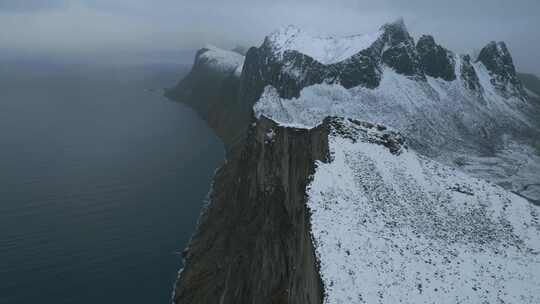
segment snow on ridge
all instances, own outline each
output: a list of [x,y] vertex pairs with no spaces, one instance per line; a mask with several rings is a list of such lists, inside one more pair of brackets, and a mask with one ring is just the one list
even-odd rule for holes
[[[519,110],[520,101],[513,97],[505,98],[499,94],[491,84],[489,72],[478,62],[474,66],[480,80],[480,84],[483,88],[482,96],[468,89],[460,76],[453,81],[446,81],[427,76],[427,81],[418,81],[399,74],[389,67],[384,66],[380,85],[373,89],[359,86],[347,89],[338,84],[325,83],[308,86],[302,89],[298,98],[282,99],[275,88],[268,85],[254,107],[254,111],[257,117],[263,115],[282,124],[297,124],[311,128],[321,123],[326,116],[347,117],[382,124],[403,132],[408,136],[420,140],[428,140],[442,134],[447,138],[459,139],[464,126],[471,129],[467,130],[472,133],[478,132],[479,122],[487,122],[495,120],[501,123],[530,126],[530,122]],[[417,125],[419,120],[433,123],[423,125],[433,133],[422,134]],[[456,72],[459,72],[461,62],[456,55]],[[462,121],[455,121],[458,116]]]
[[347,128],[351,132],[348,137],[330,132],[329,142],[332,161],[328,163],[318,162],[315,174],[307,192],[311,217],[312,235],[324,285],[326,304],[343,303],[540,303],[540,237],[539,208],[497,186],[468,176],[458,171],[422,157],[407,149],[393,154],[384,146],[367,142],[354,132],[355,128]]
[[303,30],[294,26],[290,25],[276,31],[268,37],[274,49],[275,55],[282,56],[287,51],[294,50],[309,56],[321,63],[327,65],[337,63],[346,60],[359,52],[371,46],[381,35],[382,31],[370,34],[346,36],[344,37],[324,37],[310,34]]
[[204,52],[199,56],[199,60],[201,60],[210,66],[220,71],[227,72],[231,72],[238,76],[241,74],[243,65],[245,60],[245,56],[233,51],[224,50],[217,47],[210,45],[208,45],[203,48]]
[[[523,104],[518,98],[503,98],[491,84],[491,75],[481,63],[473,64],[483,89],[479,92],[469,90],[461,77],[451,82],[428,77],[426,81],[416,81],[399,74],[389,68],[384,68],[380,86],[373,89],[358,87],[347,89],[340,85],[323,83],[305,87],[297,98],[283,99],[274,87],[268,85],[253,109],[256,117],[265,116],[284,126],[312,128],[318,125],[328,116],[344,117],[381,124],[400,132],[407,138],[411,146],[421,152],[435,157],[439,161],[452,166],[458,164],[471,175],[498,183],[508,189],[519,191],[527,185],[537,183],[540,160],[533,150],[524,145],[506,141],[503,149],[507,152],[488,157],[478,152],[486,144],[477,139],[487,133],[491,136],[530,127],[532,123],[519,107]],[[460,57],[456,56],[456,71],[460,72]],[[497,168],[493,167],[492,163],[497,163]],[[533,199],[540,199],[534,195]]]

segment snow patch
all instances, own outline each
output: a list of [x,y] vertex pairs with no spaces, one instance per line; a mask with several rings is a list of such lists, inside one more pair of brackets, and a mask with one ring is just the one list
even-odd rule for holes
[[328,163],[318,162],[315,174],[308,190],[308,206],[311,211],[312,234],[325,290],[325,304],[341,303],[540,303],[540,239],[539,208],[497,186],[468,176],[456,170],[424,158],[409,150],[395,155],[383,146],[330,133],[329,143],[332,160]]
[[[491,77],[486,69],[480,62],[474,65],[483,89],[481,94],[469,90],[461,77],[451,82],[428,77],[426,81],[418,81],[399,74],[387,67],[383,70],[381,82],[377,88],[371,89],[360,86],[348,89],[338,84],[323,83],[305,87],[300,93],[299,98],[282,99],[275,88],[267,86],[253,109],[256,117],[265,116],[285,126],[312,128],[320,124],[325,117],[332,116],[350,118],[381,124],[401,132],[405,135],[413,147],[424,154],[434,155],[438,160],[450,165],[461,155],[475,156],[485,158],[480,152],[485,144],[478,139],[535,126],[524,113],[522,108],[523,102],[516,98],[503,98],[491,84]],[[506,178],[497,181],[512,182],[512,189],[520,189],[525,185],[539,182],[538,173],[533,172],[537,166],[525,165],[516,166],[512,158],[499,154],[497,158],[501,168],[515,168],[515,170],[506,170]],[[476,177],[487,178],[495,170],[480,170],[470,167],[464,167]],[[539,158],[532,156],[528,158],[536,164],[540,164]],[[461,62],[456,62],[457,70]]]
[[224,50],[211,45],[207,45],[204,49],[205,51],[199,56],[199,60],[205,63],[209,66],[219,71],[230,73],[235,73],[233,74],[240,77],[242,70],[245,59],[245,56],[242,55],[233,51]]
[[294,26],[287,26],[271,34],[268,38],[274,49],[274,53],[279,56],[283,56],[286,51],[294,50],[309,56],[321,63],[327,65],[343,61],[349,58],[363,50],[370,47],[381,35],[381,31],[371,34],[357,35],[342,37],[324,37],[310,34],[301,29]]

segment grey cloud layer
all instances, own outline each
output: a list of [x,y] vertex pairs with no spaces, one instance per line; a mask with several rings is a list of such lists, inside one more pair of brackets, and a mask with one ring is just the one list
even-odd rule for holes
[[260,43],[265,35],[281,25],[294,24],[328,34],[352,34],[375,30],[384,22],[403,16],[413,34],[431,33],[450,48],[459,52],[465,52],[482,46],[490,40],[503,40],[508,43],[520,68],[524,70],[540,73],[540,65],[536,57],[540,50],[540,41],[537,28],[540,28],[540,1],[526,0],[515,1],[487,0],[468,1],[388,0],[379,1],[351,0],[326,1],[318,0],[299,0],[295,1],[275,0],[240,0],[232,1],[210,0],[109,0],[0,0],[0,45],[4,48],[24,49],[47,52],[83,53],[117,51],[147,51],[197,48],[209,43],[229,48],[237,44],[251,45]]

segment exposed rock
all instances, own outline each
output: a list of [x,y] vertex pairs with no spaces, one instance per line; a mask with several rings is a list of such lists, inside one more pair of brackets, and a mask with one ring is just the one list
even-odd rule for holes
[[360,141],[373,144],[381,145],[387,148],[393,154],[399,154],[405,146],[405,141],[401,134],[393,131],[389,131],[385,126],[357,120],[337,117],[326,117],[323,122],[324,126],[329,126],[330,134],[332,135],[350,139],[354,143]]
[[310,235],[309,215],[306,205],[306,186],[314,170],[315,161],[328,159],[328,126],[323,126],[310,130],[279,127],[270,120],[263,118],[250,127],[246,146],[237,158],[231,160],[217,172],[210,198],[210,204],[201,216],[196,233],[185,252],[185,268],[180,272],[173,300],[175,303],[322,303],[323,292]]
[[478,76],[471,62],[471,57],[468,55],[462,55],[461,58],[461,75],[460,75],[466,86],[469,90],[480,93],[484,91],[480,84]]
[[424,35],[419,40],[416,47],[420,58],[420,62],[426,75],[436,78],[441,78],[447,81],[451,81],[456,79],[455,70],[455,61],[451,52],[436,43],[433,37],[429,35]]
[[489,71],[492,77],[491,82],[500,92],[506,96],[515,96],[523,99],[526,95],[519,79],[517,76],[516,70],[511,56],[504,42],[491,42],[480,51],[477,61],[481,62]]
[[409,76],[415,76],[423,80],[424,75],[420,66],[418,54],[417,54],[414,41],[408,32],[403,20],[402,18],[396,22],[384,25],[382,28],[384,32],[382,39],[385,44],[382,55],[382,59],[384,63],[393,68],[397,72]]
[[241,99],[248,104],[254,104],[263,91],[265,86],[270,85],[276,88],[282,98],[289,98],[298,97],[302,88],[315,84],[326,83],[339,84],[346,88],[361,86],[369,88],[374,88],[379,86],[383,64],[393,68],[396,72],[422,80],[425,80],[413,39],[409,34],[402,20],[381,27],[378,38],[369,46],[348,58],[336,63],[324,64],[307,55],[295,50],[280,51],[282,46],[276,44],[278,39],[272,36],[267,37],[261,47],[250,49],[247,54],[244,68],[246,72],[242,79],[242,86],[247,92]]

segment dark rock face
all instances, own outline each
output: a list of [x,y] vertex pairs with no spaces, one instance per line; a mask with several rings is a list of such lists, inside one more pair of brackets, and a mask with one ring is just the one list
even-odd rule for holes
[[402,19],[396,22],[383,26],[384,33],[382,39],[385,43],[386,47],[382,55],[382,61],[386,64],[394,69],[398,73],[410,76],[415,76],[420,79],[424,79],[425,78],[419,63],[419,58],[415,46],[414,40],[409,34]]
[[393,131],[389,131],[385,126],[348,118],[336,117],[328,117],[324,119],[323,124],[329,126],[329,134],[336,136],[349,139],[353,142],[363,141],[368,143],[380,145],[385,147],[393,154],[399,155],[403,149],[406,149],[405,141],[401,134]]
[[419,39],[416,47],[420,60],[422,66],[426,75],[436,78],[441,78],[447,81],[452,81],[456,79],[455,70],[455,61],[451,52],[436,43],[433,37],[429,35],[424,35]]
[[285,52],[281,58],[275,55],[274,47],[271,40],[267,38],[260,48],[252,48],[247,52],[242,81],[242,99],[244,103],[253,105],[260,96],[266,85],[271,85],[276,88],[282,98],[288,99],[298,97],[302,88],[315,84],[326,83],[339,84],[346,88],[361,86],[369,88],[376,88],[380,82],[383,65],[387,65],[399,73],[421,80],[425,80],[413,39],[407,31],[402,20],[381,27],[383,34],[372,45],[349,58],[341,62],[325,65],[307,55],[291,50]]
[[306,204],[306,187],[314,170],[315,160],[328,160],[328,124],[311,130],[278,127],[272,120],[262,118],[249,128],[247,144],[238,157],[230,161],[219,170],[215,178],[209,206],[201,216],[199,227],[184,254],[186,266],[179,275],[173,299],[173,303],[322,303],[323,291],[310,234],[309,214]]
[[262,46],[258,48],[251,48],[247,53],[241,82],[241,98],[244,103],[252,106],[260,96],[266,85],[273,85],[280,93],[280,95],[286,98],[298,97],[302,88],[314,84],[323,82],[325,77],[326,67],[308,56],[295,51],[289,51],[284,54],[283,58],[277,58],[274,53],[270,40],[266,39]]
[[460,76],[464,82],[467,88],[472,91],[477,92],[481,94],[483,90],[480,84],[478,76],[471,62],[471,59],[469,55],[462,55],[461,58],[462,65],[461,66],[461,74]]
[[477,61],[483,63],[490,73],[492,77],[491,82],[502,94],[508,97],[512,96],[524,99],[526,95],[519,79],[511,56],[504,42],[491,42],[480,51]]

